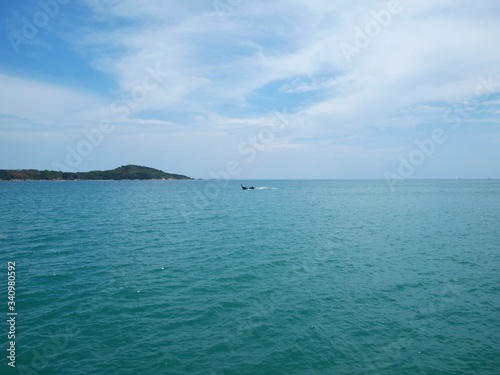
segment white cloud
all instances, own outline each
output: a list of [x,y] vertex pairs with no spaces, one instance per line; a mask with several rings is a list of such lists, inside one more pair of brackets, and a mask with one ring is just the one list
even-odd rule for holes
[[0,96],[2,99],[0,102],[0,112],[3,116],[36,124],[52,124],[56,122],[63,122],[70,127],[75,124],[79,124],[94,117],[95,114],[102,111],[102,99],[96,97],[68,87],[64,87],[41,81],[19,77],[0,74]]
[[[365,46],[347,60],[340,47],[342,43],[354,44],[358,28],[364,30],[374,18],[373,13],[387,10],[388,1],[356,2],[344,0],[297,0],[240,2],[225,13],[222,20],[210,1],[151,0],[145,3],[128,0],[86,0],[94,15],[92,23],[78,24],[67,35],[67,41],[96,69],[112,77],[116,83],[116,91],[108,98],[97,97],[79,90],[19,77],[0,76],[0,94],[6,99],[0,106],[0,113],[5,116],[27,119],[35,123],[75,120],[80,125],[109,115],[112,102],[125,103],[142,83],[150,68],[157,67],[167,74],[139,105],[129,108],[129,117],[121,122],[123,133],[131,136],[142,132],[154,140],[154,135],[177,136],[185,145],[190,133],[202,144],[202,134],[229,153],[246,137],[265,125],[273,109],[287,107],[293,121],[269,148],[276,156],[281,152],[298,155],[326,155],[334,144],[339,155],[351,156],[356,153],[370,158],[371,149],[364,153],[370,137],[362,137],[363,132],[374,128],[410,131],[421,123],[442,123],[444,112],[475,93],[480,76],[492,74],[500,78],[498,69],[500,36],[498,21],[500,6],[493,0],[466,3],[449,0],[401,0],[402,12],[391,15],[391,21]],[[479,126],[492,122],[498,114],[498,98],[483,98],[481,115],[468,120]],[[355,135],[360,135],[358,148],[342,148],[340,143]],[[307,140],[311,147],[297,147],[298,140]],[[390,146],[380,148],[382,154],[390,151]],[[232,142],[225,149],[224,142]],[[316,146],[323,151],[312,151]]]
[[[137,25],[91,33],[81,42],[88,47],[97,43],[123,52],[100,55],[93,60],[94,66],[115,75],[121,90],[130,90],[140,81],[147,66],[160,64],[170,75],[160,89],[155,91],[144,105],[154,109],[180,107],[194,111],[211,111],[227,102],[247,103],[256,91],[271,83],[286,80],[281,86],[283,92],[296,93],[335,87],[334,93],[313,103],[304,113],[312,117],[317,113],[348,120],[350,115],[356,123],[371,122],[374,114],[383,122],[385,118],[408,106],[435,100],[457,101],[474,91],[478,75],[496,70],[499,52],[497,48],[499,37],[496,15],[487,11],[498,6],[492,1],[482,1],[479,7],[448,1],[437,3],[430,1],[413,2],[401,1],[403,12],[393,16],[389,25],[381,30],[380,35],[348,63],[339,49],[340,42],[354,40],[356,27],[363,28],[372,17],[370,12],[386,10],[388,2],[382,1],[357,6],[345,1],[317,1],[306,3],[297,1],[275,2],[257,1],[237,6],[222,22],[214,10],[199,3],[188,5],[173,1],[169,2],[151,1],[147,5],[129,1],[104,7],[102,1],[89,1],[100,17],[117,17],[139,21]],[[360,115],[365,110],[368,116]]]

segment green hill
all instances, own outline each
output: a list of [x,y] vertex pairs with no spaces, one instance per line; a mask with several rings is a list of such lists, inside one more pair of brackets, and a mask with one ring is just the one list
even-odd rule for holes
[[17,170],[0,170],[0,180],[149,180],[154,179],[177,180],[191,180],[192,178],[183,175],[167,173],[157,169],[142,166],[132,165],[126,165],[112,170],[102,171],[78,172],[66,172],[43,170],[43,171],[31,169]]

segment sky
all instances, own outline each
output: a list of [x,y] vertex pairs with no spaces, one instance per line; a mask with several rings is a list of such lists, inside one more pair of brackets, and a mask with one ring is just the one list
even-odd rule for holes
[[138,164],[198,178],[384,179],[395,181],[417,178],[500,178],[500,3],[496,0],[393,0],[389,1],[317,0],[144,0],[58,0],[24,1],[6,0],[0,3],[0,118],[0,169],[53,169],[69,171],[112,169],[125,164]]

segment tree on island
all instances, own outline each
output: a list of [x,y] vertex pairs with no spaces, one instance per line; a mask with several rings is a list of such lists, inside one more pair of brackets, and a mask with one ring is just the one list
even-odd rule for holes
[[18,170],[0,170],[0,180],[154,180],[193,180],[189,176],[167,173],[160,170],[148,167],[133,165],[126,165],[115,169],[106,171],[72,172],[65,172],[57,171],[28,169]]

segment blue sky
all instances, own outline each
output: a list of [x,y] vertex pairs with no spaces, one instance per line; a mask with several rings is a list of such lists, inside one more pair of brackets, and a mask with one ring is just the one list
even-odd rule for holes
[[196,0],[190,1],[72,0],[10,1],[1,2],[0,77],[0,169],[28,168],[74,170],[110,169],[125,164],[140,164],[204,179],[225,172],[234,178],[383,178],[395,180],[410,178],[500,178],[500,3],[495,0],[464,1],[441,0],[402,1],[292,0]]

